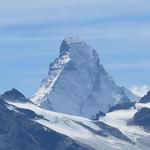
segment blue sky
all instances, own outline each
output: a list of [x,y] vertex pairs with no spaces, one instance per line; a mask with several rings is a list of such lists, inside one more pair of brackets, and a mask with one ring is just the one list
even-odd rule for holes
[[97,50],[100,55],[101,62],[114,78],[118,85],[125,86],[142,95],[144,93],[149,89],[150,85],[150,30],[150,0],[122,0],[124,1],[116,0],[52,0],[12,0],[0,0],[0,66],[1,70],[0,75],[0,93],[1,93],[14,87],[20,90],[28,97],[32,95],[40,85],[42,79],[47,75],[49,63],[55,59],[58,55],[61,42],[66,36],[78,36],[89,44],[93,48]]

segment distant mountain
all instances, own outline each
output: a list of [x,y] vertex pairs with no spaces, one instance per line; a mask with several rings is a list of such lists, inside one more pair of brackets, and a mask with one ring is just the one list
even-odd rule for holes
[[12,90],[6,92],[0,96],[1,98],[7,101],[15,101],[18,102],[16,101],[21,102],[25,102],[29,100],[19,91],[13,88]]
[[112,107],[119,103],[134,102],[139,100],[139,97],[135,95],[130,91],[124,87],[120,87],[115,83],[113,79],[105,69],[100,63],[99,57],[96,51],[88,46],[86,43],[77,38],[70,37],[65,39],[62,43],[60,47],[60,53],[59,57],[54,62],[50,64],[49,70],[48,77],[43,80],[41,86],[31,99],[32,102],[41,107],[50,110],[54,111],[73,115],[77,115],[86,117],[91,118],[95,117],[98,112],[106,112]]
[[148,91],[148,92],[145,96],[141,98],[140,103],[149,103],[150,101],[150,91]]

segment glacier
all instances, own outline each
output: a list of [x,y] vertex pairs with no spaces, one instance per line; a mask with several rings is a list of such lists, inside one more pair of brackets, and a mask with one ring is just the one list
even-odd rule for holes
[[[125,150],[149,150],[150,143],[149,145],[150,136],[149,131],[145,130],[144,127],[134,124],[129,123],[133,120],[135,114],[142,108],[150,108],[150,103],[144,104],[140,103],[136,103],[135,106],[128,109],[124,109],[118,110],[112,112],[106,113],[106,116],[101,117],[96,121],[86,118],[78,116],[72,116],[67,114],[59,113],[43,109],[30,102],[29,101],[25,103],[16,101],[6,101],[6,105],[7,109],[18,114],[26,116],[26,112],[30,112],[34,113],[33,118],[29,119],[33,123],[37,123],[42,126],[45,131],[51,130],[56,132],[57,134],[66,136],[76,142],[83,146],[87,146],[87,150],[101,150],[109,149],[116,150],[120,149]],[[38,135],[39,137],[42,135]],[[31,117],[31,115],[28,116]]]

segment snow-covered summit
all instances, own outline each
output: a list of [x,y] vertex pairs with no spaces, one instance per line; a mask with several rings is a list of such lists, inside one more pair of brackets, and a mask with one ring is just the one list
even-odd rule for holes
[[84,42],[77,36],[71,36],[67,37],[63,40],[69,43],[67,44],[71,43],[69,44],[74,43]]
[[60,58],[63,54],[64,55],[68,54],[71,58],[72,59],[77,60],[82,57],[83,58],[84,56],[84,59],[93,57],[94,53],[95,54],[96,59],[100,59],[98,57],[99,57],[95,50],[92,49],[86,44],[87,43],[79,39],[79,37],[67,37],[69,38],[65,38],[62,43],[60,47]]
[[60,53],[59,57],[52,63],[50,65],[48,77],[44,79],[41,86],[35,95],[31,99],[32,102],[41,107],[59,112],[75,115],[85,116],[90,118],[96,115],[100,111],[107,112],[111,106],[113,106],[118,103],[132,100],[133,101],[137,101],[138,97],[123,88],[117,86],[113,79],[100,63],[99,57],[96,51],[91,48],[84,42],[78,38],[69,38],[64,39],[60,47]]
[[78,44],[82,44],[83,42],[78,38],[80,37],[66,37],[63,41],[60,47],[60,56],[62,56],[62,55],[67,53],[72,45]]

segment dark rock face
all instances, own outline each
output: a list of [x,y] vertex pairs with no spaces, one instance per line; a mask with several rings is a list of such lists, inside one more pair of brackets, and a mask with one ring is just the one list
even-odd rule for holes
[[20,112],[21,114],[22,112],[22,116],[23,114],[26,118],[31,119],[40,118],[42,117],[37,115],[37,114],[30,110],[21,108],[16,108],[16,110]]
[[141,98],[140,103],[149,103],[150,101],[150,90],[147,94],[146,96],[145,94],[145,96]]
[[95,115],[97,116],[91,119],[96,121],[100,119],[98,118],[105,116],[107,114],[103,113],[105,112],[99,111],[100,112]]
[[145,128],[149,128],[150,130],[150,108],[143,108],[137,112],[134,116],[134,123],[137,125],[143,126]]
[[135,103],[133,102],[134,103],[129,102],[127,103],[122,103],[121,105],[121,103],[114,106],[109,109],[109,112],[112,112],[117,110],[126,109],[131,109],[129,108],[134,107]]
[[3,99],[9,101],[14,101],[12,102],[16,101],[23,102],[29,101],[27,99],[22,93],[15,89],[13,89],[11,90],[6,92],[2,95],[1,96]]
[[[31,113],[26,110],[21,110],[21,113],[18,113],[10,110],[5,107],[5,103],[3,99],[0,99],[0,146],[0,150],[92,150],[92,148],[87,147],[78,143],[71,139],[70,138],[58,133],[30,120],[24,115],[22,115],[23,112],[27,115],[31,114]],[[32,113],[33,116],[34,114]]]
[[68,45],[66,40],[64,40],[61,45],[60,48],[60,56],[64,55],[65,54],[67,53],[65,52],[69,52],[69,45]]

